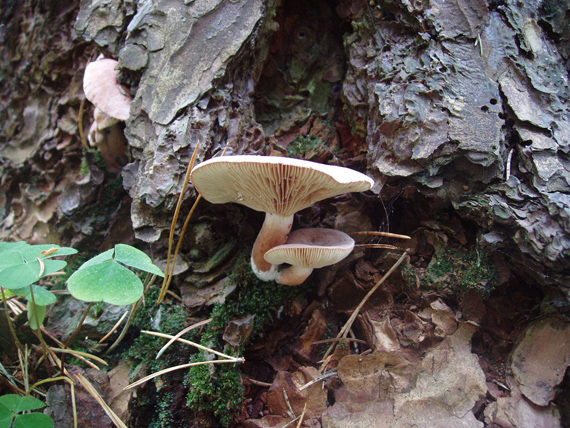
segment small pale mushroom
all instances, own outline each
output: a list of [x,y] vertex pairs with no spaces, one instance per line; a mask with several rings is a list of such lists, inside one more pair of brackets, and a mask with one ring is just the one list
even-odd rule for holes
[[252,209],[266,213],[265,221],[253,247],[251,264],[254,272],[260,279],[267,281],[274,279],[277,274],[277,266],[265,260],[264,255],[269,249],[285,243],[292,226],[294,214],[318,201],[345,193],[366,191],[372,186],[373,180],[361,173],[351,169],[338,166],[326,165],[303,160],[280,157],[244,155],[210,159],[195,167],[191,174],[191,179],[195,187],[206,200],[216,204],[232,202],[242,204]]
[[112,59],[102,58],[88,64],[84,73],[83,86],[86,97],[95,107],[93,123],[88,133],[90,144],[98,147],[109,168],[113,170],[120,170],[121,165],[125,163],[126,159],[127,142],[121,128],[116,124],[129,118],[132,98],[128,91],[117,81],[118,70],[116,68],[118,62]]
[[305,281],[315,268],[320,268],[337,263],[347,257],[353,250],[355,242],[351,237],[343,232],[334,229],[313,228],[296,230],[290,234],[285,244],[273,247],[265,253],[264,258],[274,265],[287,264],[291,265],[279,271],[275,279],[279,283],[285,285],[299,285]]

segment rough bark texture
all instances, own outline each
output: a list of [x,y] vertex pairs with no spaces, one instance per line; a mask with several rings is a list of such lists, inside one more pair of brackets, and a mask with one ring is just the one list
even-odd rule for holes
[[[128,75],[135,78],[136,99],[125,131],[135,158],[124,170],[125,184],[133,200],[132,219],[138,237],[152,243],[168,225],[172,209],[190,152],[199,140],[203,143],[200,159],[229,143],[230,153],[267,152],[263,129],[281,135],[275,123],[284,124],[284,118],[269,114],[271,103],[287,111],[286,95],[293,98],[292,86],[302,93],[303,83],[314,82],[315,68],[328,76],[335,70],[347,70],[344,80],[329,78],[329,83],[342,82],[341,96],[343,111],[355,134],[365,137],[368,171],[378,181],[375,191],[381,194],[385,183],[400,189],[413,185],[431,197],[438,197],[451,204],[463,217],[478,222],[481,243],[523,256],[515,258],[530,266],[542,282],[564,283],[563,278],[570,265],[569,209],[568,154],[570,139],[567,68],[568,42],[564,20],[565,4],[554,1],[496,3],[457,1],[363,3],[345,1],[333,6],[323,2],[307,8],[303,23],[302,6],[287,2],[284,16],[274,17],[276,3],[257,1],[234,2],[198,1],[186,4],[164,0],[124,6],[119,1],[83,2],[76,26],[80,35],[114,51]],[[317,104],[317,91],[302,107],[307,115],[326,109],[326,103]],[[318,40],[319,35],[344,38],[345,53]],[[320,27],[319,20],[343,23],[344,34]],[[299,110],[290,109],[289,126],[300,118]],[[266,75],[277,89],[268,92]],[[279,39],[281,54],[271,37]]]
[[[345,387],[327,385],[337,401],[314,426],[355,426],[382,413],[391,417],[394,428],[416,421],[419,426],[481,425],[483,420],[503,427],[521,425],[527,414],[535,415],[526,426],[559,426],[560,412],[569,415],[567,361],[553,360],[548,391],[538,389],[533,377],[513,369],[543,367],[544,355],[560,355],[550,330],[568,332],[570,252],[570,25],[567,1],[362,0],[84,0],[72,5],[28,0],[2,3],[0,27],[0,182],[0,240],[59,243],[96,251],[140,238],[162,256],[166,252],[164,242],[191,155],[200,141],[199,162],[228,150],[228,154],[288,154],[360,170],[377,180],[372,193],[323,202],[295,217],[301,227],[327,226],[349,231],[380,229],[391,219],[390,231],[412,234],[410,262],[363,309],[356,332],[367,339],[370,380],[361,403],[362,374],[353,379],[338,366]],[[315,368],[320,358],[312,343],[331,325],[339,325],[395,259],[392,253],[357,250],[344,263],[318,273],[312,303],[294,303],[295,322],[267,335],[253,364],[242,371],[267,375],[299,368],[294,358]],[[244,244],[253,242],[262,219],[240,207],[201,205],[179,258],[178,291],[190,312],[224,299],[244,284],[230,284],[227,276]],[[134,94],[130,117],[121,127],[129,143],[128,159],[119,176],[108,171],[95,154],[82,149],[82,129],[88,130],[94,108],[84,101],[82,78],[86,64],[100,53],[119,60],[120,79]],[[552,329],[545,332],[544,347],[513,346],[532,317],[552,315]],[[266,396],[252,397],[247,426],[271,426],[277,416],[284,425],[288,415],[266,413]],[[473,386],[463,400],[448,388],[465,379]],[[177,408],[189,412],[199,425],[180,385]],[[376,365],[381,353],[398,354],[399,364]],[[407,387],[390,393],[397,381],[422,385],[414,396]],[[377,402],[379,375],[391,385]],[[457,320],[484,327],[468,334],[465,325],[457,330]],[[295,342],[295,328],[306,323],[307,331]],[[343,362],[344,354],[337,350],[332,362]],[[185,197],[189,206],[196,194],[191,190]],[[515,351],[513,362],[506,361],[512,347]],[[499,286],[489,298],[492,280]],[[547,399],[530,403],[537,394]],[[137,426],[148,423],[143,414]]]

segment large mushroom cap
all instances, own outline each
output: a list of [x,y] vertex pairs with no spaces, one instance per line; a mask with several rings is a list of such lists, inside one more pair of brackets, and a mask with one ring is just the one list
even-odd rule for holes
[[295,266],[307,268],[319,268],[337,263],[347,257],[354,248],[355,242],[352,238],[343,232],[332,229],[313,228],[311,229],[302,229],[292,232],[289,236],[285,244],[274,247],[266,252],[264,257],[268,262],[276,265],[285,263]]
[[224,203],[233,202],[242,204],[258,211],[286,216],[290,216],[320,200],[345,193],[366,191],[372,186],[373,180],[361,173],[351,169],[338,166],[326,165],[304,160],[280,157],[247,155],[221,157],[208,160],[195,167],[191,174],[192,182],[205,199],[212,203]]
[[104,113],[116,119],[123,120],[128,120],[132,98],[127,92],[119,83],[117,79],[118,70],[115,69],[118,62],[112,59],[105,58],[89,63],[87,66],[84,75],[83,84],[84,92],[88,100]]

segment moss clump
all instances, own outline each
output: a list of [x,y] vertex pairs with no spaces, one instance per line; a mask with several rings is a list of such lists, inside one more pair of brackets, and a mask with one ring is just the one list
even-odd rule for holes
[[410,266],[403,269],[403,274],[410,284],[415,284],[416,278],[419,278],[421,287],[437,290],[441,292],[448,291],[455,293],[463,294],[468,291],[474,291],[484,296],[489,295],[498,282],[498,272],[488,256],[478,249],[467,251],[456,249],[448,249],[440,255],[434,255],[427,268],[421,269]]
[[[261,282],[251,271],[249,259],[251,251],[244,251],[237,261],[233,272],[229,278],[229,282],[237,285],[236,291],[223,303],[215,306],[210,316],[212,320],[202,335],[201,344],[213,349],[224,347],[222,337],[225,327],[231,320],[250,315],[255,315],[252,337],[260,337],[265,327],[273,322],[279,309],[285,301],[289,301],[306,292],[308,286],[291,287],[281,286],[272,282]],[[203,411],[213,414],[223,426],[228,426],[240,412],[244,397],[244,390],[237,364],[196,365],[190,369],[187,378],[188,395],[186,404],[194,410]],[[244,353],[242,348],[235,349],[226,344],[223,352],[239,357]],[[205,361],[207,356],[202,352],[193,357],[192,362]]]
[[177,426],[176,422],[175,417],[172,411],[172,406],[173,408],[175,398],[174,394],[170,392],[165,392],[167,393],[157,394],[156,412],[155,419],[147,426],[150,428],[166,428],[173,427]]
[[[154,304],[160,291],[158,288],[152,288],[145,297],[146,304],[139,308],[135,316],[133,323],[139,330],[151,330],[173,335],[176,334],[186,327],[187,312],[183,305],[165,303],[157,307]],[[155,358],[157,353],[162,347],[166,343],[166,339],[144,334],[141,334],[133,340],[132,344],[124,354],[124,357],[136,363],[144,362],[148,364],[152,372],[160,370],[181,363],[181,359],[188,352],[181,352],[188,347],[177,342],[172,344],[159,360]],[[193,336],[192,331],[184,337],[192,340]]]
[[[212,413],[217,418],[222,426],[229,426],[231,423],[240,412],[242,404],[244,400],[244,388],[241,381],[241,377],[238,368],[233,364],[218,364],[216,365],[203,365],[191,367],[186,378],[189,390],[187,398],[187,404],[194,410]],[[191,362],[199,362],[206,361],[204,353],[200,351],[200,354],[193,358]]]
[[241,254],[229,279],[229,283],[238,285],[236,291],[222,304],[214,306],[211,316],[213,320],[210,324],[210,329],[216,331],[224,328],[229,321],[249,315],[255,316],[252,338],[262,335],[264,327],[272,323],[276,315],[277,310],[282,306],[283,302],[290,301],[297,297],[305,294],[310,287],[309,282],[296,287],[283,286],[271,281],[265,282],[258,279],[252,271],[250,265],[250,252],[246,250]]

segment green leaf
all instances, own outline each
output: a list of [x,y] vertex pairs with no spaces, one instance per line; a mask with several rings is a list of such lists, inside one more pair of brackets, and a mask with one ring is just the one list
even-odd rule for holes
[[54,428],[54,423],[50,416],[42,413],[30,413],[32,414],[19,415],[16,419],[14,424],[14,428]]
[[26,411],[41,409],[47,405],[40,400],[30,396],[22,396],[15,394],[7,394],[0,397],[0,402],[5,406],[11,411],[15,413],[20,413]]
[[151,258],[140,250],[128,245],[122,244],[117,244],[115,247],[115,260],[116,260],[128,266],[148,272],[159,276],[164,277],[163,272],[156,266],[152,262]]
[[[0,286],[11,290],[21,288],[29,285],[37,281],[40,277],[41,266],[38,260],[32,262],[8,267],[0,271]],[[68,264],[62,260],[44,260],[44,271],[42,277],[58,271],[64,268]]]
[[24,259],[20,251],[7,251],[0,253],[0,271],[10,266],[19,265],[25,263]]
[[83,264],[82,265],[78,270],[79,270],[98,264],[108,261],[113,259],[114,252],[115,250],[114,249],[110,249],[92,258]]
[[29,246],[25,241],[20,241],[16,242],[0,242],[0,253],[4,251],[10,251],[23,248]]
[[[28,300],[27,305],[28,325],[34,330],[38,330],[42,324],[45,318],[47,310],[47,306],[36,305],[35,306],[31,300]],[[37,319],[35,318],[37,313]],[[36,320],[39,319],[39,321]]]
[[74,298],[81,300],[91,302],[104,301],[111,304],[118,305],[126,305],[134,303],[142,297],[144,289],[142,282],[134,273],[114,260],[108,260],[101,263],[83,268],[83,267],[70,276],[67,282],[68,289]]
[[11,427],[14,417],[14,413],[9,410],[4,404],[0,403],[0,427],[4,428],[5,427]]
[[[74,254],[78,251],[69,247],[60,247],[59,245],[47,244],[45,245],[30,245],[21,249],[21,253],[26,261],[31,261],[37,258],[44,259],[59,256],[64,256]],[[46,254],[42,254],[43,251]]]
[[[34,300],[37,305],[46,306],[55,303],[57,299],[55,295],[51,292],[37,285],[32,285],[33,291]],[[11,291],[13,292],[11,293],[21,296],[25,297],[27,300],[32,301],[32,294],[29,286],[17,289]]]

